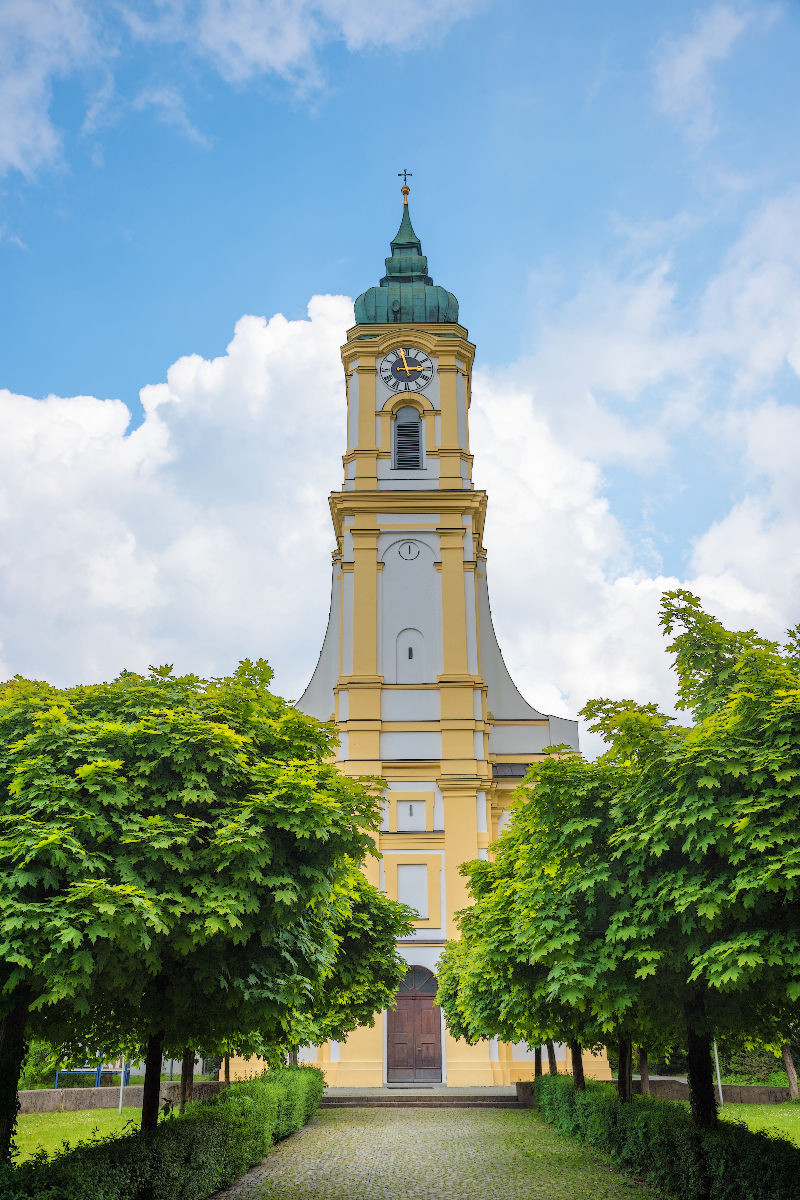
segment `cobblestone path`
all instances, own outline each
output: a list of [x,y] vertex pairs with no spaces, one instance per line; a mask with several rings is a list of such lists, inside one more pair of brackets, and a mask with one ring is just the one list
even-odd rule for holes
[[218,1200],[517,1200],[653,1200],[653,1192],[622,1177],[583,1146],[559,1134],[529,1112],[500,1111],[349,1108],[320,1111],[307,1127],[278,1146],[271,1155],[234,1185],[218,1195]]

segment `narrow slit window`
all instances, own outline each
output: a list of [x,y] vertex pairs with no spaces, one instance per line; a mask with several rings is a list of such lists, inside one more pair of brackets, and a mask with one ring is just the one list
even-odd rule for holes
[[395,433],[395,460],[394,465],[396,470],[420,470],[422,465],[421,458],[422,447],[421,428],[421,418],[419,412],[411,406],[404,406],[398,410],[394,423]]
[[413,659],[413,647],[409,646],[408,651],[408,657],[409,659]]

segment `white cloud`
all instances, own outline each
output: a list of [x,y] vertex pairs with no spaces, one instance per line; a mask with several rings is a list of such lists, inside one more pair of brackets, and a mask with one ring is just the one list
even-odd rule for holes
[[750,389],[761,386],[787,366],[800,376],[800,187],[794,187],[782,195],[773,197],[752,216],[742,236],[729,251],[717,275],[710,281],[703,298],[700,322],[709,352],[735,363],[734,380],[738,392],[746,395]]
[[763,25],[775,19],[778,9],[774,6],[765,6],[759,11],[747,6],[719,3],[703,11],[698,17],[692,32],[684,36],[664,39],[655,66],[654,82],[656,107],[683,126],[688,136],[698,144],[706,143],[715,133],[715,92],[713,76],[713,67],[729,57],[735,44],[747,29],[757,22]]
[[[503,378],[485,372],[476,376],[471,421],[476,483],[488,491],[487,545],[489,578],[495,624],[507,664],[523,694],[539,709],[573,716],[590,697],[607,696],[657,701],[668,712],[674,708],[674,683],[658,622],[659,599],[663,591],[681,586],[695,591],[712,611],[735,628],[755,627],[775,637],[796,620],[800,595],[800,488],[796,464],[800,459],[800,409],[768,403],[746,417],[730,422],[729,445],[739,458],[743,447],[748,493],[696,541],[688,572],[681,577],[650,571],[639,549],[631,545],[605,498],[603,477],[589,456],[574,449],[575,438],[554,435],[550,407],[530,391],[511,392]],[[581,745],[592,755],[602,748],[599,740],[583,732]],[[783,449],[776,455],[770,451],[779,441]]]
[[14,169],[31,176],[39,166],[57,161],[60,153],[61,139],[49,116],[52,81],[70,74],[92,61],[97,52],[94,28],[82,0],[6,0],[0,8],[0,172]]
[[701,437],[711,445],[720,440],[720,422],[727,412],[756,407],[778,385],[791,388],[800,374],[800,186],[770,198],[752,213],[697,295],[685,296],[679,285],[680,275],[662,244],[682,222],[659,223],[651,236],[641,228],[622,259],[587,267],[571,297],[549,294],[546,280],[535,281],[541,301],[531,328],[530,350],[511,366],[494,373],[495,384],[528,390],[559,440],[606,469],[619,465],[652,475],[668,464],[683,436]]
[[225,355],[210,361],[194,356],[176,361],[164,382],[144,389],[145,422],[128,434],[130,414],[122,402],[88,397],[33,399],[0,392],[4,436],[0,448],[0,567],[4,605],[0,632],[6,669],[58,681],[109,676],[125,665],[139,669],[151,662],[174,661],[179,667],[211,672],[229,669],[241,656],[271,655],[285,687],[297,694],[314,663],[324,631],[329,589],[330,536],[324,495],[339,482],[344,432],[344,401],[338,350],[343,330],[352,322],[352,303],[341,297],[312,299],[307,321],[242,317]]
[[199,56],[207,60],[229,83],[242,84],[260,75],[272,74],[305,87],[323,82],[318,53],[328,43],[339,41],[352,53],[383,46],[402,49],[413,44],[422,29],[430,37],[468,15],[484,0],[399,0],[391,6],[378,0],[179,0],[153,0],[153,4],[98,5],[90,0],[4,0],[0,7],[0,174],[14,168],[27,176],[60,160],[62,137],[50,114],[53,82],[79,72],[100,77],[89,97],[83,132],[90,133],[113,120],[121,107],[131,102],[134,109],[150,109],[189,138],[203,144],[205,137],[194,125],[176,82],[138,89],[132,102],[115,92],[114,64],[131,58],[130,42],[172,43],[190,63]]
[[598,462],[654,466],[663,461],[667,449],[664,434],[658,425],[660,412],[635,412],[636,401],[650,389],[686,373],[695,352],[691,339],[678,323],[675,301],[676,289],[666,258],[622,274],[606,268],[588,271],[574,296],[551,307],[537,324],[533,349],[503,375],[508,382],[532,390],[556,433],[569,439],[571,447]]
[[[180,38],[206,55],[229,81],[239,83],[259,74],[272,73],[307,85],[319,82],[321,77],[317,56],[318,49],[330,41],[342,41],[350,52],[385,46],[401,49],[411,46],[422,30],[429,37],[468,15],[484,0],[397,0],[392,5],[378,0],[296,0],[291,5],[270,0],[200,0],[199,4],[184,4],[178,16],[178,4],[169,5],[166,26],[161,13],[161,37]],[[150,26],[150,36],[159,36],[158,27]]]
[[728,582],[735,593],[747,588],[753,608],[753,621],[773,632],[797,621],[800,610],[800,408],[767,399],[753,411],[733,415],[727,425],[728,442],[742,448],[741,469],[747,481],[747,494],[696,540],[691,565],[704,578]]
[[147,87],[137,96],[133,103],[134,110],[142,111],[149,108],[154,109],[163,123],[176,129],[189,140],[208,147],[209,140],[192,122],[188,114],[183,96],[176,87],[169,85]]

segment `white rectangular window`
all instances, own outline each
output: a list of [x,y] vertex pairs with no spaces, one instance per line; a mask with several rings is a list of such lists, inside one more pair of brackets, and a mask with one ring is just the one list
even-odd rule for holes
[[397,831],[424,831],[426,827],[426,804],[425,800],[415,801],[404,801],[397,801]]
[[429,916],[428,907],[428,868],[426,864],[402,864],[397,866],[397,882],[398,900],[416,910],[420,919],[427,920]]

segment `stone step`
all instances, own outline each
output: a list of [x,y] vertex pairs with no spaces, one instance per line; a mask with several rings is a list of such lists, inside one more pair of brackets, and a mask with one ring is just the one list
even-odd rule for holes
[[493,1096],[489,1097],[449,1096],[441,1094],[429,1096],[409,1095],[405,1096],[401,1093],[393,1096],[350,1096],[344,1097],[324,1096],[321,1102],[321,1108],[389,1107],[394,1108],[470,1108],[493,1109],[522,1109],[515,1097]]

